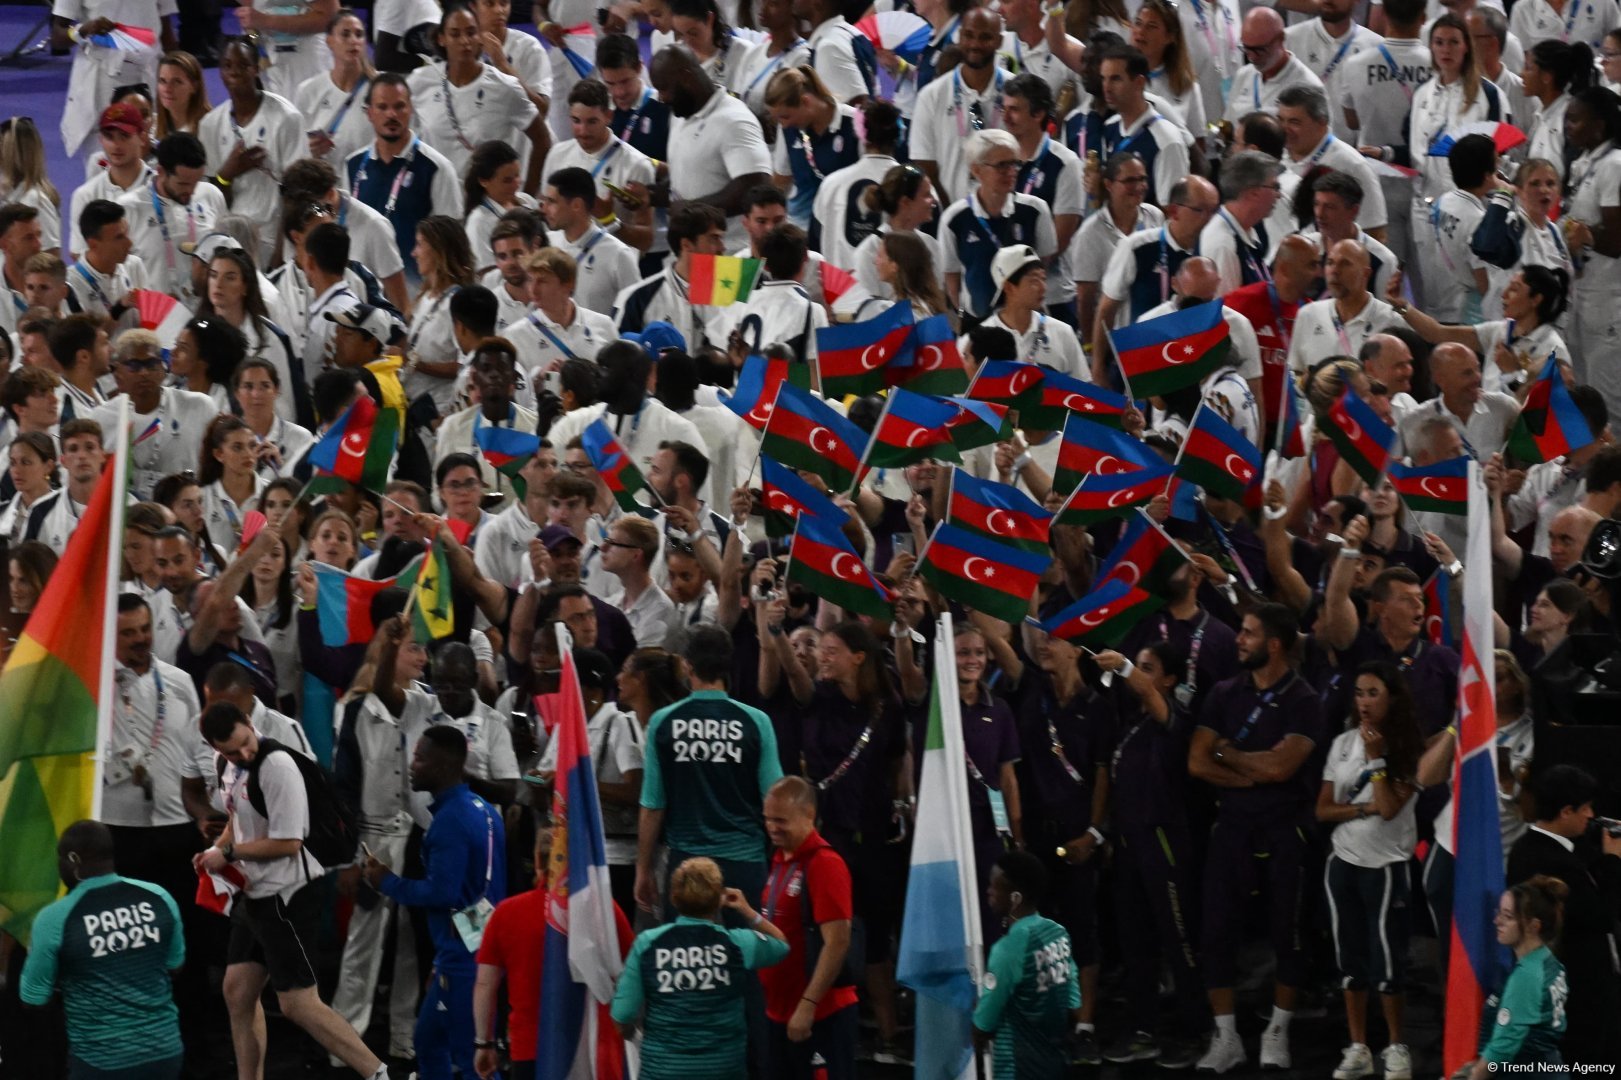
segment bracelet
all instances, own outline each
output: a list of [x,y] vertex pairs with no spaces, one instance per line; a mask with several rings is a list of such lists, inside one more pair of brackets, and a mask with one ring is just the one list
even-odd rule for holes
[[1282,519],[1288,515],[1288,509],[1286,506],[1275,509],[1269,508],[1263,508],[1263,515],[1266,520],[1270,521],[1274,521]]
[[1098,846],[1102,846],[1106,841],[1103,835],[1094,825],[1087,828],[1087,834],[1093,838]]
[[1445,728],[1445,732],[1455,738],[1458,736],[1459,732],[1456,724],[1450,724]]
[[498,1049],[498,1044],[494,1039],[487,1040],[475,1040],[474,1047],[479,1050],[486,1049]]
[[605,229],[617,225],[618,221],[617,212],[611,210],[609,214],[595,219],[597,223]]
[[819,1006],[820,1002],[816,999],[812,999],[807,996],[802,996],[800,1000],[811,1003],[814,1007]]
[[1380,769],[1370,774],[1370,782],[1384,781],[1388,779],[1388,774],[1386,770]]
[[216,173],[215,180],[219,186],[229,188],[233,181],[224,178],[222,174]]
[[70,41],[75,44],[79,43],[81,39],[78,32],[78,25],[70,25],[67,29],[67,35]]
[[1351,559],[1360,558],[1362,553],[1360,548],[1348,547],[1343,547],[1338,554],[1339,558],[1346,559]]
[[231,841],[219,846],[226,863],[235,863],[237,860],[234,841]]
[[1033,456],[1027,451],[1020,453],[1013,461],[1013,469],[1016,473],[1033,462]]
[[1385,757],[1379,757],[1364,763],[1369,770],[1382,770],[1386,768],[1387,763]]
[[783,627],[779,624],[768,624],[767,630],[770,636],[775,637],[781,637],[784,633]]
[[1118,673],[1121,678],[1129,679],[1136,669],[1131,660],[1125,659],[1123,664]]

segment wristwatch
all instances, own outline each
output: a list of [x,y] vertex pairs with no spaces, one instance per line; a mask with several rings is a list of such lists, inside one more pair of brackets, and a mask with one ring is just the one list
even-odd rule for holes
[[474,1045],[475,1049],[498,1049],[498,1043],[492,1039],[490,1040],[475,1040]]
[[235,848],[234,841],[229,841],[219,847],[224,858],[227,863],[234,863],[237,859]]

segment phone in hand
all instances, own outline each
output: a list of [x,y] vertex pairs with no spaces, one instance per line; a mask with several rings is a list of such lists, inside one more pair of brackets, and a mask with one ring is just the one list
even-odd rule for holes
[[904,553],[916,556],[915,540],[912,534],[908,532],[891,533],[892,554]]

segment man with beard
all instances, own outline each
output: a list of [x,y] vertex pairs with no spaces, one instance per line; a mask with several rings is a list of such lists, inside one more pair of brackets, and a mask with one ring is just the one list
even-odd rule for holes
[[1237,638],[1232,628],[1200,603],[1199,587],[1207,578],[1200,564],[1207,565],[1203,556],[1196,556],[1199,562],[1184,562],[1170,577],[1165,591],[1166,605],[1156,615],[1140,623],[1125,640],[1119,651],[1128,658],[1137,656],[1143,647],[1157,640],[1169,641],[1177,653],[1186,657],[1185,669],[1176,672],[1179,678],[1174,694],[1176,705],[1193,715],[1201,715],[1200,707],[1214,685],[1237,667]]
[[951,73],[937,78],[919,92],[911,129],[911,152],[915,165],[929,176],[939,194],[942,206],[965,197],[974,189],[964,142],[971,132],[1003,127],[1003,85],[1009,74],[996,63],[1004,27],[1001,16],[988,8],[976,7],[963,14],[956,43],[962,54],[961,64]]
[[414,281],[418,276],[413,254],[418,223],[434,214],[463,218],[464,202],[455,169],[445,156],[412,134],[413,108],[410,89],[405,78],[395,73],[382,73],[369,85],[365,108],[377,136],[373,144],[351,154],[344,169],[352,197],[381,213],[393,223],[397,247],[402,257],[407,277]]
[[498,303],[497,326],[505,327],[526,317],[532,308],[527,260],[535,249],[523,224],[511,217],[503,217],[492,229],[490,240],[495,262],[494,268],[482,276],[481,283],[495,295]]
[[1305,973],[1298,932],[1301,865],[1305,850],[1302,828],[1311,818],[1319,777],[1308,761],[1322,734],[1322,713],[1315,691],[1294,669],[1291,657],[1298,636],[1296,614],[1281,604],[1263,603],[1245,615],[1237,640],[1238,661],[1245,673],[1217,684],[1207,698],[1190,743],[1189,774],[1222,790],[1204,880],[1202,967],[1217,1031],[1197,1069],[1222,1074],[1247,1062],[1235,1017],[1236,955],[1244,924],[1245,899],[1262,873],[1277,971],[1273,1015],[1261,1039],[1262,1068],[1290,1068],[1288,1027]]

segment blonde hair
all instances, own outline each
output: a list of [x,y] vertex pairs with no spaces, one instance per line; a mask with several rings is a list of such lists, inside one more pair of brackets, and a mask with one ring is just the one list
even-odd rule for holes
[[780,71],[769,80],[763,101],[768,108],[786,106],[794,107],[800,105],[806,95],[817,97],[836,107],[838,100],[826,86],[813,68],[809,64]]
[[60,204],[59,193],[48,177],[45,148],[38,128],[30,117],[19,115],[0,125],[0,188],[12,202],[22,192],[38,190],[46,194],[51,203]]
[[612,528],[620,531],[625,543],[632,545],[643,552],[647,566],[651,566],[657,554],[661,539],[658,527],[644,517],[628,516],[615,521]]
[[720,905],[724,889],[724,878],[718,864],[710,858],[697,857],[685,860],[671,873],[669,885],[671,904],[679,914],[689,917],[705,917],[713,915]]
[[1145,0],[1137,13],[1139,19],[1145,10],[1151,13],[1160,21],[1169,39],[1161,59],[1161,66],[1166,72],[1169,84],[1174,93],[1179,96],[1186,94],[1195,84],[1195,74],[1189,55],[1184,28],[1175,7],[1167,0]]
[[195,56],[186,51],[177,50],[166,53],[160,60],[158,67],[170,66],[179,68],[193,84],[194,88],[184,116],[171,119],[167,109],[157,101],[154,93],[155,133],[158,140],[176,131],[188,130],[194,132],[198,129],[201,119],[210,111],[211,107],[201,65]]
[[524,261],[525,269],[531,273],[545,273],[555,277],[560,284],[571,286],[576,285],[578,268],[576,258],[556,247],[545,247],[531,253]]

